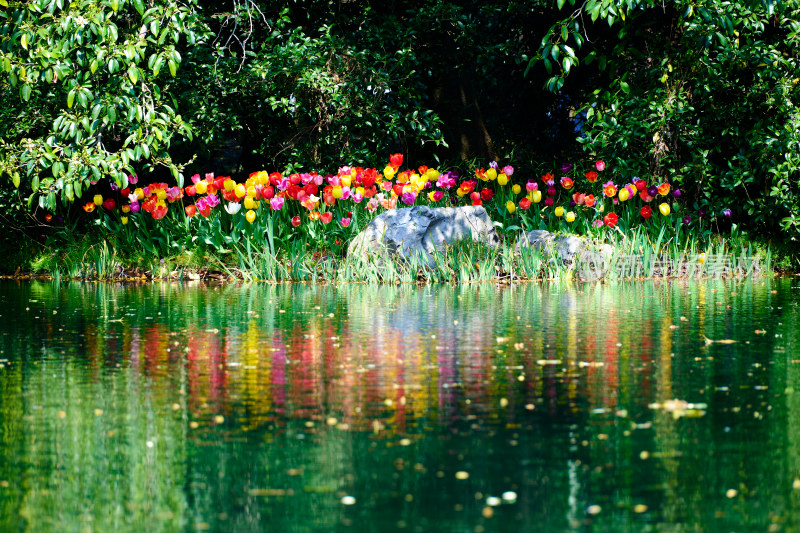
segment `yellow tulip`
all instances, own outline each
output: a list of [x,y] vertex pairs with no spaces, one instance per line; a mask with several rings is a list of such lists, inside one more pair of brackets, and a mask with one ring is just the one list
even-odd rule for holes
[[512,187],[512,191],[515,195],[520,193],[521,191],[521,186],[518,184],[514,184]]
[[103,200],[103,196],[98,194],[93,197],[93,201],[96,206],[100,206],[102,204]]
[[250,223],[252,224],[255,220],[256,219],[256,215],[255,211],[251,210],[248,210],[246,214],[246,220]]
[[629,198],[629,192],[627,188],[621,188],[619,191],[618,196],[619,200],[623,202],[628,200]]
[[124,216],[121,217],[121,222],[123,225],[127,225],[129,220],[128,217]]
[[235,189],[236,184],[231,178],[227,179],[223,182],[224,189],[229,192]]
[[459,197],[464,197],[466,193],[465,192],[461,187],[459,187],[456,192]]
[[575,221],[576,217],[575,213],[571,211],[570,211],[566,213],[565,220],[569,223],[571,223]]
[[121,209],[123,213],[127,213],[130,212],[131,209],[129,205],[125,204],[121,206]]
[[205,194],[207,191],[207,184],[206,182],[201,180],[201,181],[196,182],[195,187],[197,194]]
[[158,200],[166,200],[167,196],[166,190],[162,189],[158,189],[156,192],[156,196]]
[[343,194],[343,191],[341,186],[334,186],[332,190],[332,196],[337,199],[341,199]]
[[537,204],[541,202],[542,198],[542,194],[541,191],[537,190],[536,191],[532,191],[529,196],[530,200]]
[[254,210],[257,206],[257,205],[256,201],[252,198],[248,196],[249,197],[245,197],[244,201],[244,205],[245,209],[250,210]]
[[671,210],[670,205],[667,203],[663,203],[659,205],[659,210],[663,216],[667,216],[670,214]]
[[564,208],[561,206],[557,206],[554,211],[555,216],[559,217],[563,216],[564,212]]
[[506,174],[502,173],[497,176],[497,181],[500,186],[505,186],[508,182],[508,178]]
[[485,173],[488,180],[495,180],[498,176],[496,169],[492,168],[489,168]]
[[384,175],[387,180],[391,180],[394,176],[396,174],[396,170],[390,165],[388,165],[384,168],[383,173]]
[[250,186],[248,187],[247,188],[247,196],[254,198],[256,197],[256,190],[254,186]]
[[514,213],[516,209],[516,204],[515,206],[514,202],[509,200],[509,201],[506,202],[506,207],[509,213],[512,214]]
[[343,176],[340,178],[341,182],[341,186],[344,187],[346,186],[349,187],[351,186],[352,180],[351,176]]
[[240,199],[246,196],[247,192],[247,190],[244,184],[237,184],[234,189],[234,193],[236,197]]

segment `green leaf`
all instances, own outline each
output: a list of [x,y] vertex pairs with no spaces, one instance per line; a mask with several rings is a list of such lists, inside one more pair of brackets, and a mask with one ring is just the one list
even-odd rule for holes
[[177,66],[176,62],[171,59],[168,62],[168,66],[171,76],[175,78],[177,70]]
[[143,3],[142,0],[133,0],[133,3],[134,7],[140,15],[144,15],[145,8]]
[[31,89],[30,85],[26,84],[21,87],[20,92],[21,98],[25,101],[29,101],[31,93]]
[[72,108],[74,103],[76,89],[73,89],[68,93],[67,98],[67,104],[68,108]]
[[132,66],[128,69],[128,76],[130,80],[133,84],[136,84],[138,80],[139,76],[138,75],[138,70],[134,65],[130,65]]
[[630,88],[629,84],[623,81],[620,82],[620,87],[622,91],[626,94],[629,94],[630,92]]

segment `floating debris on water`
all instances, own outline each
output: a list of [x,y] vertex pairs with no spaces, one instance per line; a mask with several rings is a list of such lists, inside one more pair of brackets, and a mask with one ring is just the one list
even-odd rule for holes
[[671,412],[675,419],[683,417],[694,418],[698,418],[703,416],[706,414],[707,404],[703,403],[690,403],[683,400],[674,399],[661,403],[650,403],[648,408],[656,410],[663,409],[664,411]]
[[354,505],[356,502],[356,498],[352,496],[348,495],[342,497],[341,502],[342,504],[347,506]]

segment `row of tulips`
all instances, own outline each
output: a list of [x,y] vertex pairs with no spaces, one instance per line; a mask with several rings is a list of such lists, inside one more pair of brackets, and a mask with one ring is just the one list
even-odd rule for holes
[[[501,166],[494,162],[463,179],[456,170],[443,172],[426,166],[402,170],[403,154],[393,154],[384,169],[344,166],[334,174],[305,173],[253,172],[243,183],[226,176],[195,175],[187,187],[170,186],[165,183],[153,183],[139,188],[137,176],[130,176],[124,188],[112,186],[117,197],[97,195],[82,207],[88,213],[100,208],[116,214],[121,225],[127,225],[130,217],[145,213],[154,220],[160,220],[175,212],[187,220],[224,215],[263,228],[257,221],[271,219],[283,228],[296,228],[305,224],[335,225],[347,229],[353,219],[353,212],[367,212],[367,220],[382,210],[423,204],[435,206],[462,205],[484,205],[492,217],[508,231],[536,228],[584,233],[597,232],[601,227],[627,229],[636,225],[661,225],[653,219],[658,214],[667,220],[678,206],[681,191],[665,182],[654,184],[636,176],[618,185],[605,163],[597,160],[587,172],[579,172],[571,165],[562,165],[560,179],[550,171],[538,179],[519,180],[511,165]],[[691,224],[691,217],[687,215],[682,219],[685,224]],[[730,210],[722,213],[730,217]]]

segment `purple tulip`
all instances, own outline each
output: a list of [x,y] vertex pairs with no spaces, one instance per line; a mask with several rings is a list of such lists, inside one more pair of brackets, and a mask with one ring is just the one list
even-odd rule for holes
[[723,215],[727,218],[731,218],[732,214],[732,213],[731,209],[727,208],[723,210]]
[[658,194],[658,190],[656,186],[652,186],[647,189],[647,191],[648,195],[654,197]]
[[676,198],[680,198],[682,194],[681,190],[676,188],[676,189],[673,190],[673,196]]
[[691,222],[691,216],[687,215],[685,216],[684,216],[682,220],[685,225],[689,225]]
[[572,168],[572,164],[567,163],[563,163],[561,167],[562,173],[565,174],[569,173]]

